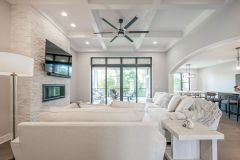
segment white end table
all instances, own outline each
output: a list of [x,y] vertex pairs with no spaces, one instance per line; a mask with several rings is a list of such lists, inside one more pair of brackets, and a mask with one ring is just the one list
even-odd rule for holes
[[217,140],[221,140],[224,139],[224,134],[221,133],[214,130],[212,130],[205,126],[199,123],[195,123],[195,127],[192,129],[188,129],[182,126],[182,120],[166,120],[162,121],[162,127],[166,130],[171,134],[171,147],[167,147],[165,154],[166,158],[170,160],[217,160]]

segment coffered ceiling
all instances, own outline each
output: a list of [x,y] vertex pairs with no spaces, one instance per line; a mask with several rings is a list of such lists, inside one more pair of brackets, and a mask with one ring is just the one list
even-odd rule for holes
[[[8,0],[11,4],[20,3],[28,3],[38,10],[44,15],[58,25],[68,36],[71,42],[72,48],[79,52],[103,52],[126,51],[161,52],[165,52],[181,39],[188,34],[196,27],[205,21],[206,21],[209,16],[226,4],[227,0],[130,0],[52,0]],[[119,26],[118,19],[122,17],[124,26],[136,15],[139,19],[129,27],[128,30],[149,30],[150,32],[146,34],[128,34],[134,40],[133,44],[124,37],[120,37],[111,43],[110,40],[115,36],[114,34],[98,35],[93,34],[94,32],[109,31],[116,31],[100,18],[105,18],[114,25],[118,27]],[[65,17],[60,14],[63,12],[67,14]],[[74,24],[77,26],[73,27],[69,24]]]

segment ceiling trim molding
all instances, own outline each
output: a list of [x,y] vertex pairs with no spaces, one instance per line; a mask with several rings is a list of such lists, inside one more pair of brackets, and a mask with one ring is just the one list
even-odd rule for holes
[[[118,53],[122,53],[124,52],[123,51],[117,51],[108,50],[104,51],[75,51],[80,54],[83,53],[112,53],[117,54]],[[164,51],[140,51],[142,50],[137,51],[133,50],[135,51],[131,51],[127,50],[129,51],[124,51],[125,52],[130,53],[151,53],[162,54],[166,54],[166,52]]]
[[[89,4],[87,0],[83,0],[84,4],[87,8],[88,13],[91,23],[91,24],[93,28],[94,32],[100,32],[97,24],[97,21],[94,17],[94,15],[92,11],[89,7]],[[102,35],[98,34],[96,35],[103,49],[103,50],[107,50],[107,47],[105,43],[102,38]]]
[[195,19],[185,28],[184,32],[184,36],[185,36],[195,29],[197,27],[209,17],[216,11],[214,10],[206,10],[204,11]]
[[[148,33],[145,37],[145,39],[148,38],[182,38],[184,34],[184,32],[179,30],[164,30],[160,31],[155,31],[157,32],[153,31]],[[91,32],[69,32],[69,38],[98,38],[97,35],[96,35]],[[112,38],[112,34],[108,34],[110,35],[106,35],[102,36],[103,39],[108,38]],[[132,34],[131,38],[132,37],[138,37],[142,34]]]
[[47,15],[33,6],[31,4],[31,6],[33,9],[35,11],[39,14],[49,22],[55,27],[56,27],[57,31],[58,30],[65,36],[69,39],[69,36],[65,30],[57,24]]

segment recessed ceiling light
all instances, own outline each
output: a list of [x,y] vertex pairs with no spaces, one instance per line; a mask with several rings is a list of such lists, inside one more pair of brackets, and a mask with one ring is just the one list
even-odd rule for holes
[[91,43],[89,41],[85,41],[85,44],[88,45]]
[[155,46],[158,42],[157,41],[153,41],[153,43]]
[[69,15],[65,12],[61,12],[61,14],[62,16],[67,17]]
[[71,27],[75,28],[76,26],[77,25],[73,23],[69,25],[71,25]]

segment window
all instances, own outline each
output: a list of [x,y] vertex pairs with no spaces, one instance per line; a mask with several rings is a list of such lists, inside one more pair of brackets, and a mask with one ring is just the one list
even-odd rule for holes
[[190,89],[190,78],[188,77],[187,76],[188,73],[175,73],[174,76],[174,91],[189,91]]
[[93,104],[104,104],[102,103],[109,104],[114,99],[135,103],[138,102],[145,102],[147,97],[148,98],[152,96],[152,58],[148,57],[92,57],[91,60],[91,66],[92,70],[91,81],[92,87],[91,96],[91,100]]

